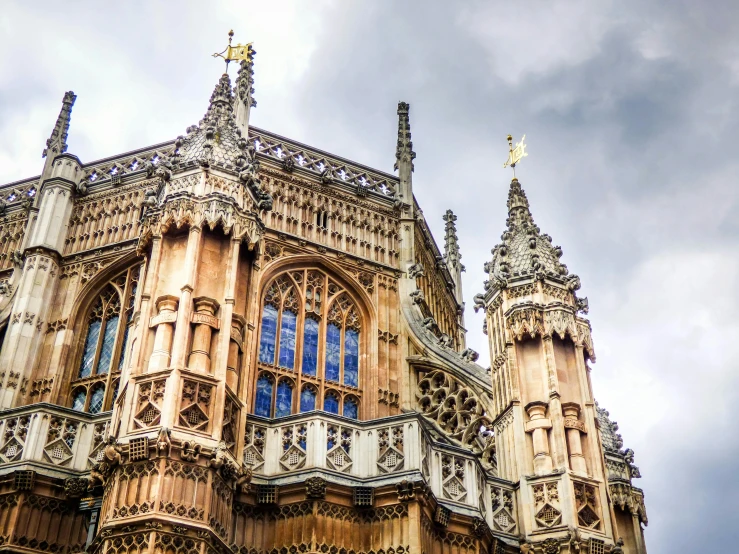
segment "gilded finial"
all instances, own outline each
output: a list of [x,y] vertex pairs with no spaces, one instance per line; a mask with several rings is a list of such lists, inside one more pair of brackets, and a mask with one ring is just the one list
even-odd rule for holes
[[513,175],[515,180],[515,166],[521,161],[523,157],[527,157],[528,155],[525,150],[526,146],[524,142],[525,140],[525,133],[520,142],[516,143],[515,148],[513,145],[513,138],[511,134],[507,135],[507,140],[509,144],[509,156],[503,166],[505,168],[509,166],[513,169]]
[[226,63],[226,73],[228,70],[228,65],[230,61],[241,60],[245,60],[250,63],[253,61],[253,56],[257,53],[252,47],[252,43],[248,43],[244,45],[240,44],[232,45],[232,40],[235,32],[231,29],[228,34],[228,45],[224,51],[211,55],[214,57],[220,57],[224,59]]

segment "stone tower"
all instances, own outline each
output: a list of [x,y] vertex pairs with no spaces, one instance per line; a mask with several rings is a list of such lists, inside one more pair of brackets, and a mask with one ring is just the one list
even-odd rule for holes
[[67,93],[47,147],[41,175],[0,186],[0,546],[8,551],[119,554],[279,554],[315,552],[345,554],[645,553],[641,526],[647,524],[642,491],[631,484],[639,472],[607,412],[594,403],[588,364],[595,360],[585,300],[576,296],[580,281],[559,262],[561,250],[536,228],[519,181],[511,182],[507,229],[489,264],[485,295],[475,296],[475,309],[484,308],[493,366],[488,370],[477,364],[478,354],[466,347],[461,256],[453,212],[446,211],[443,251],[439,247],[413,194],[413,150],[408,103],[398,103],[397,177],[250,126],[250,111],[255,105],[253,60],[241,63],[234,85],[226,73],[218,79],[201,121],[173,140],[85,164],[66,150],[74,93]]

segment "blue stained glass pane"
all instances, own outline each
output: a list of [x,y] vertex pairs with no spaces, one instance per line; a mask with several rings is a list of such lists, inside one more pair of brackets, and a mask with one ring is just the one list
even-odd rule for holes
[[358,417],[358,406],[357,402],[352,399],[345,399],[344,403],[343,412],[344,417],[355,419],[359,418]]
[[356,330],[348,329],[345,333],[344,358],[344,384],[356,387],[358,384],[358,368],[359,346],[359,334]]
[[81,388],[75,395],[73,399],[73,404],[72,409],[79,411],[83,411],[84,409],[86,398],[86,390]]
[[98,374],[107,374],[109,370],[113,354],[113,350],[119,318],[118,316],[114,316],[106,321],[103,342],[96,372]]
[[329,412],[335,414],[339,414],[339,402],[338,397],[332,394],[330,394],[325,397],[324,402],[324,411]]
[[257,387],[255,407],[255,414],[264,417],[271,417],[272,411],[272,393],[273,385],[271,380],[266,376],[261,376],[257,382]]
[[265,305],[262,317],[262,327],[259,354],[259,360],[261,363],[274,364],[275,354],[276,335],[277,323],[277,309],[271,305]]
[[289,310],[284,310],[282,314],[282,320],[280,338],[279,366],[284,368],[293,369],[294,365],[296,334],[297,315]]
[[326,347],[326,353],[325,376],[326,380],[338,381],[340,368],[341,332],[339,327],[334,324],[329,324],[327,328]]
[[317,369],[318,341],[319,324],[316,320],[308,318],[305,321],[302,360],[302,374],[315,376]]
[[102,322],[98,320],[90,323],[88,329],[81,363],[78,377],[83,378],[91,375],[95,354],[98,339]]
[[95,389],[92,394],[90,400],[89,413],[96,414],[100,412],[103,406],[104,394],[104,387],[100,386]]
[[278,385],[276,399],[276,410],[275,417],[281,417],[292,414],[292,387],[290,383],[282,380]]
[[315,410],[316,406],[316,392],[312,389],[308,387],[304,387],[301,393],[300,400],[300,411],[305,412]]
[[122,346],[120,352],[118,366],[118,371],[122,371],[124,364],[128,339],[129,336],[130,326],[127,326],[124,331],[122,342]]

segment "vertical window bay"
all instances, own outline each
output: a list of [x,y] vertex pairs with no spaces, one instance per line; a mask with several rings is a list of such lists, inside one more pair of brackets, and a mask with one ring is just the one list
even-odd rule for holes
[[272,378],[266,375],[261,375],[257,382],[255,408],[255,415],[266,417],[271,417],[272,413],[272,399],[273,383]]
[[282,314],[282,319],[280,339],[279,366],[285,368],[294,369],[295,346],[297,319],[297,315],[293,312],[285,309]]
[[359,347],[359,335],[357,331],[353,329],[347,329],[345,333],[344,358],[344,384],[355,387],[358,387],[358,369]]
[[332,323],[327,326],[325,365],[325,379],[333,381],[339,381],[341,344],[341,331],[339,327]]
[[317,368],[318,344],[319,322],[311,318],[306,318],[304,328],[302,362],[301,370],[304,375],[316,376]]
[[259,362],[273,365],[275,360],[275,350],[277,323],[277,309],[268,303],[264,308],[262,318],[262,328],[259,352]]

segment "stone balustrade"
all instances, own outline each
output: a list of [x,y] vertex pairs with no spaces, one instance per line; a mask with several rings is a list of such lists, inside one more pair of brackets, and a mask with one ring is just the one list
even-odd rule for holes
[[88,471],[101,455],[110,420],[110,412],[92,415],[45,403],[38,403],[4,411],[0,416],[0,476],[21,469],[38,469],[51,476],[64,478]]

